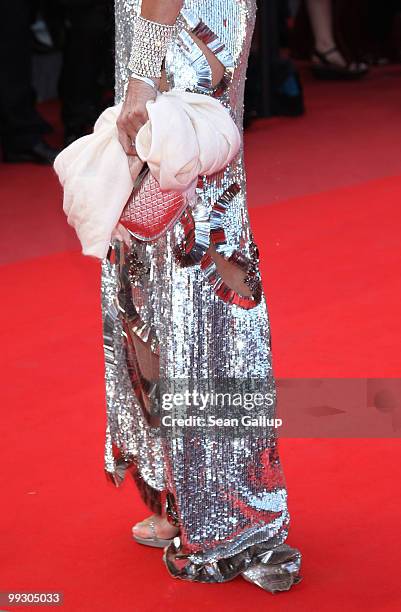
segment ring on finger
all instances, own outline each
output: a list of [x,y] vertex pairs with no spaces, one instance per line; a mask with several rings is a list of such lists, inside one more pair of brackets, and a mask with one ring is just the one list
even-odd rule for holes
[[136,154],[135,142],[133,141],[131,141],[130,149],[127,151],[127,155],[132,156],[136,156],[137,152]]

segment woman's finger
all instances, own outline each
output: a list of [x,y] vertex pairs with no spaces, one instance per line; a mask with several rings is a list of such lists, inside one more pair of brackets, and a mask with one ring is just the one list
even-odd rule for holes
[[132,130],[127,127],[127,123],[124,121],[118,121],[117,124],[120,143],[121,143],[127,155],[136,155],[135,140],[136,134]]
[[135,108],[129,112],[126,117],[126,128],[129,134],[134,139],[136,135],[143,125],[147,122],[148,118],[146,114],[141,110]]
[[132,113],[129,112],[126,116],[123,117],[122,126],[122,127],[127,134],[130,138],[130,139],[134,141],[136,137],[137,131],[136,122],[132,114]]
[[128,135],[123,129],[119,127],[118,130],[119,140],[124,150],[127,155],[136,155],[136,151],[133,149],[132,144],[131,138]]
[[127,158],[130,171],[133,182],[136,180],[143,166],[143,163],[137,155],[129,155]]
[[136,154],[135,141],[137,133],[137,123],[128,115],[125,117],[123,117],[119,124],[119,129],[127,136],[128,140],[125,137],[124,141],[127,147],[129,142],[129,149],[125,149],[127,154],[134,155]]
[[135,140],[138,132],[148,119],[148,114],[146,106],[147,102],[156,98],[156,91],[148,85],[139,80],[130,80],[127,90],[121,113],[117,121],[117,125],[120,142],[126,154],[131,157],[136,156]]

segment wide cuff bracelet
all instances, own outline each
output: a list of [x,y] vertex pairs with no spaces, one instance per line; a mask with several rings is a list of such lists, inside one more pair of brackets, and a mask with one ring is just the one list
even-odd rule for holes
[[133,44],[130,59],[128,64],[128,68],[131,72],[144,77],[151,78],[160,78],[163,61],[165,57],[168,44],[172,39],[176,29],[176,25],[170,25],[162,24],[145,19],[141,16],[137,16],[134,27]]

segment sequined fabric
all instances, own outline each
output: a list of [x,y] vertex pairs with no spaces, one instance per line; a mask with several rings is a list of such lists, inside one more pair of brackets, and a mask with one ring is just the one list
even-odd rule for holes
[[[146,503],[154,511],[162,510],[180,529],[180,534],[165,552],[165,562],[170,573],[177,578],[207,582],[223,582],[239,575],[269,591],[285,590],[299,581],[300,553],[284,544],[288,534],[289,520],[286,485],[277,448],[277,432],[272,426],[240,437],[217,431],[212,436],[204,432],[183,436],[161,435],[160,424],[152,412],[157,381],[144,380],[136,350],[138,338],[158,361],[158,377],[174,386],[175,381],[185,381],[189,389],[201,384],[210,388],[222,381],[258,380],[262,391],[276,392],[272,368],[269,318],[260,279],[258,254],[249,223],[246,202],[246,185],[242,150],[224,171],[211,177],[201,177],[194,197],[178,223],[164,236],[153,242],[142,242],[134,238],[130,247],[118,240],[113,240],[108,257],[102,262],[102,297],[106,378],[107,420],[105,454],[105,472],[117,487],[121,484],[127,471],[132,474]],[[181,14],[178,34],[169,46],[166,59],[166,70],[170,87],[216,96],[229,110],[242,130],[243,98],[246,67],[256,11],[254,0],[187,0]],[[133,15],[140,10],[140,0],[116,0],[116,102],[123,98],[132,39]],[[235,290],[219,271],[215,258],[210,256],[210,246],[242,275],[248,292]],[[208,45],[224,67],[223,79],[213,88],[211,69],[204,55],[190,36],[191,32]],[[264,407],[267,417],[274,418],[276,401]]]

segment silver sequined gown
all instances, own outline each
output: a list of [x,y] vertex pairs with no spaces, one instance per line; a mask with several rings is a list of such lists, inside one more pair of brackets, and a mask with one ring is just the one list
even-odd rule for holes
[[[185,436],[162,435],[158,421],[152,422],[147,411],[153,400],[155,388],[141,376],[134,340],[140,338],[158,360],[160,380],[183,383],[192,390],[197,385],[236,385],[234,381],[257,380],[259,389],[276,393],[271,363],[269,321],[258,269],[258,253],[249,224],[246,202],[246,185],[242,151],[224,171],[211,177],[200,177],[196,195],[181,219],[167,235],[152,243],[144,243],[133,239],[131,249],[116,239],[102,265],[102,297],[106,375],[107,421],[105,452],[105,473],[117,487],[127,471],[132,475],[145,501],[153,512],[164,512],[180,529],[180,534],[165,552],[164,560],[170,573],[178,578],[208,582],[222,582],[240,575],[270,591],[287,589],[299,580],[300,552],[286,544],[289,524],[286,486],[277,449],[276,430],[270,426],[238,436],[216,431],[212,435],[202,430]],[[166,71],[170,87],[216,96],[227,107],[242,131],[243,97],[247,61],[256,12],[255,0],[187,0],[180,17],[178,34],[169,47],[166,59]],[[127,76],[126,68],[132,44],[133,14],[140,12],[140,0],[116,0],[116,103],[123,97]],[[206,252],[210,243],[241,272],[249,289],[246,296],[237,294],[219,274],[213,261]],[[212,88],[210,66],[187,32],[192,32],[212,50],[225,68],[224,76],[218,87]],[[264,407],[264,414],[271,419],[275,416],[275,402]]]

